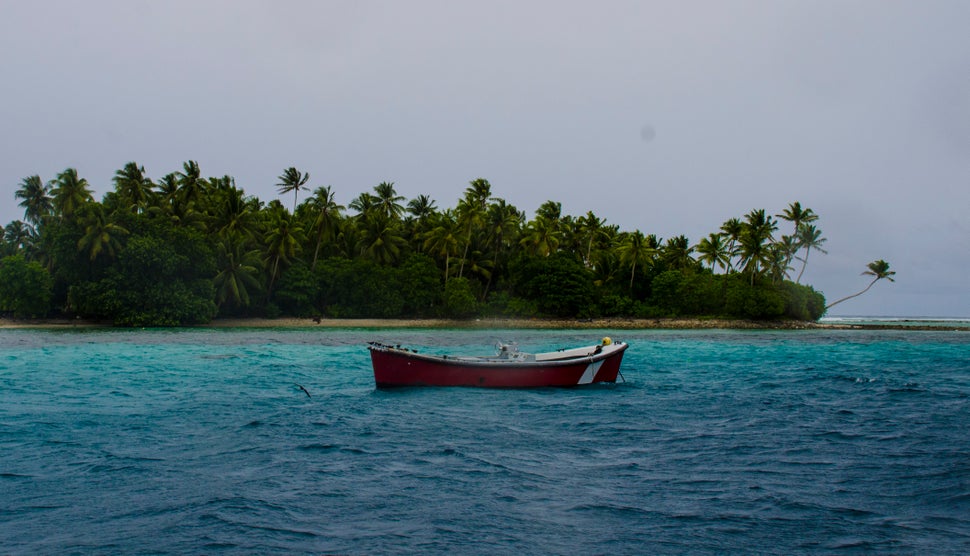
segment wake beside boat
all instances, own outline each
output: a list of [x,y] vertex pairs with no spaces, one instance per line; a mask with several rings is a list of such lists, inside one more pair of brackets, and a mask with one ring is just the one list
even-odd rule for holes
[[410,349],[373,342],[369,344],[376,386],[380,388],[411,386],[460,386],[502,388],[524,388],[554,386],[562,387],[582,385],[600,382],[616,382],[623,355],[629,344],[623,342],[613,342],[608,336],[599,344],[552,352],[531,354],[518,351],[513,345],[502,344],[496,356],[427,355]]

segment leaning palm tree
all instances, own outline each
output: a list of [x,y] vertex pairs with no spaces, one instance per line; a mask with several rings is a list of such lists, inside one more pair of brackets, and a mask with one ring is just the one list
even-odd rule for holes
[[861,274],[875,277],[866,288],[859,292],[840,299],[826,306],[825,309],[827,310],[833,306],[847,300],[861,295],[865,293],[877,282],[882,279],[886,279],[894,283],[893,276],[897,273],[889,270],[890,265],[885,261],[880,259],[870,263],[867,266],[868,269]]
[[39,225],[45,217],[49,216],[53,209],[52,201],[50,195],[50,186],[44,184],[38,174],[24,178],[21,182],[21,188],[15,192],[15,197],[22,200],[18,205],[25,209],[24,217],[29,222],[35,226]]
[[[803,224],[807,224],[818,220],[818,215],[810,208],[803,208],[799,201],[788,204],[790,205],[780,214],[775,215],[781,219],[792,223],[793,227],[793,233],[790,238],[798,239],[799,230]],[[790,264],[795,255],[796,251],[802,246],[795,241],[791,241],[782,247],[788,247],[786,266]]]
[[290,192],[294,192],[294,201],[293,210],[295,214],[296,209],[298,194],[301,189],[306,189],[305,185],[309,179],[309,173],[302,173],[294,167],[289,167],[277,178],[281,181],[277,185],[280,195],[284,195]]
[[815,250],[824,254],[828,253],[821,247],[827,240],[821,236],[821,231],[817,229],[815,225],[811,224],[802,223],[798,230],[797,237],[798,244],[805,249],[804,257],[799,258],[803,264],[795,283],[799,283],[803,273],[807,265],[808,258],[811,251]]

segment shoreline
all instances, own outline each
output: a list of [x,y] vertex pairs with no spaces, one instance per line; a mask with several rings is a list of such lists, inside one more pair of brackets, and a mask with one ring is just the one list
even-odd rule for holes
[[[823,323],[811,321],[758,321],[705,318],[662,318],[640,319],[626,318],[564,319],[486,318],[470,320],[435,319],[387,319],[279,318],[275,319],[257,318],[225,318],[201,325],[178,327],[184,329],[217,328],[375,328],[482,329],[591,329],[614,330],[714,330],[718,329],[741,330],[865,330],[958,331],[970,332],[970,327],[939,324],[929,325],[896,323]],[[20,319],[0,318],[0,329],[109,329],[114,327],[108,324],[77,319]]]

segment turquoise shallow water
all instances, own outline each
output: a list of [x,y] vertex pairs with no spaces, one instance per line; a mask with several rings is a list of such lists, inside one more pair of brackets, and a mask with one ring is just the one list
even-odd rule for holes
[[[314,330],[61,331],[0,330],[0,552],[7,554],[64,553],[479,553],[483,554],[706,553],[968,553],[970,542],[970,334],[959,332],[887,331],[524,331]],[[371,340],[486,354],[497,340],[517,340],[522,350],[557,348],[594,341],[606,334],[631,343],[622,370],[626,383],[585,388],[524,390],[430,389],[375,390],[365,343]]]

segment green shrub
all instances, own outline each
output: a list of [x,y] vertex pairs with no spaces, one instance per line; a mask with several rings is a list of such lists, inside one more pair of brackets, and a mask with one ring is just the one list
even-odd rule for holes
[[23,254],[16,254],[0,259],[0,310],[11,312],[15,316],[20,318],[41,317],[46,316],[50,310],[53,290],[53,279],[47,270],[39,263],[35,261],[27,262]]

